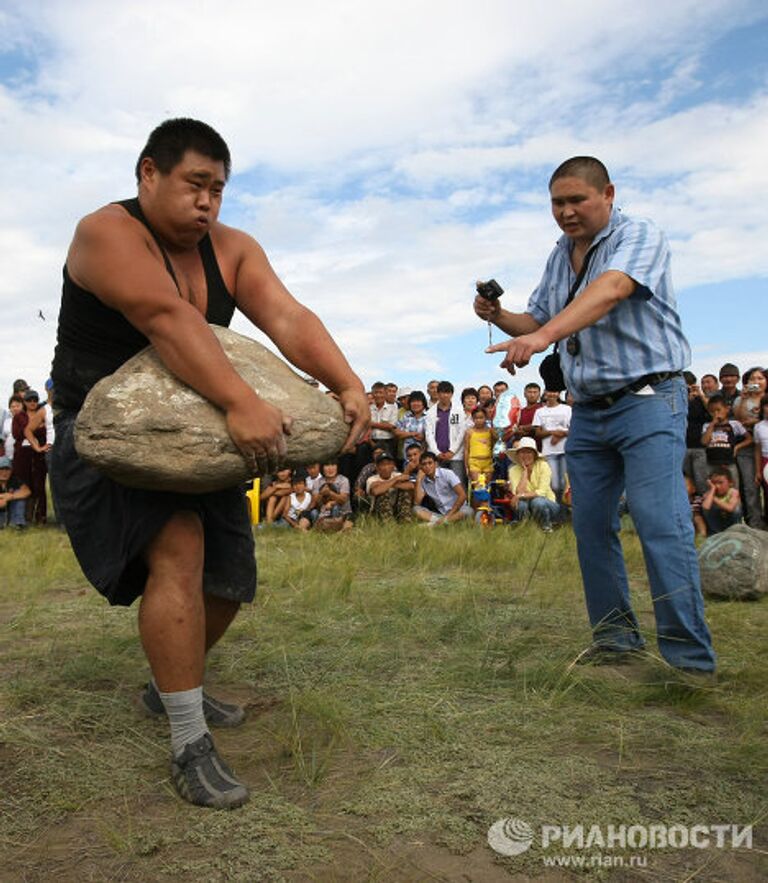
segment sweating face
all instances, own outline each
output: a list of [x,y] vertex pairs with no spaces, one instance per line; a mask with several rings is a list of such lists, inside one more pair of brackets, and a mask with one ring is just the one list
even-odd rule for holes
[[141,165],[141,186],[153,223],[163,237],[172,243],[188,248],[196,246],[217,219],[220,211],[225,183],[225,168],[223,162],[217,161],[191,150],[187,150],[178,164],[166,174],[161,173],[151,158],[145,158]]

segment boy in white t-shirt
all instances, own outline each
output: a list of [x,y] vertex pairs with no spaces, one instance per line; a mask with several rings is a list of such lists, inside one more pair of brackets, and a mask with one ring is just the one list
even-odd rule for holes
[[551,486],[559,503],[566,485],[565,441],[569,431],[572,410],[570,406],[561,402],[558,391],[546,390],[544,394],[545,404],[534,413],[532,423],[537,439],[541,441],[541,452],[550,467],[552,474]]
[[304,531],[309,530],[311,525],[309,514],[314,496],[307,490],[305,473],[296,471],[292,476],[291,493],[284,498],[282,516],[286,523],[292,528]]

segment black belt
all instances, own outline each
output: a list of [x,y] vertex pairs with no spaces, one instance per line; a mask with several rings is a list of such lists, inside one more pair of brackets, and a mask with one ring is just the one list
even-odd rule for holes
[[673,378],[682,376],[682,371],[670,371],[647,374],[630,384],[603,396],[594,398],[577,404],[596,409],[605,409],[609,408],[627,394],[631,392],[637,392],[645,386],[654,386],[665,381]]

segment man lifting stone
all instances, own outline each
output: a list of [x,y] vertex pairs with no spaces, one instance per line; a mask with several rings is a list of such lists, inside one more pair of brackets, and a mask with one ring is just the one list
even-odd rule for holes
[[81,461],[74,447],[74,421],[90,388],[151,342],[168,370],[224,411],[230,436],[240,452],[264,474],[273,472],[285,453],[291,418],[259,397],[234,370],[208,324],[229,325],[235,307],[271,338],[288,360],[336,393],[350,427],[348,445],[355,443],[367,428],[369,409],[363,386],[317,316],[296,301],[276,276],[262,248],[251,236],[217,221],[230,168],[230,153],[224,140],[207,124],[192,119],[171,119],[154,129],[136,164],[139,197],[107,205],[80,220],[66,260],[56,348],[53,366],[57,434],[51,475],[60,513],[85,576],[112,604],[129,605],[139,596],[139,634],[154,677],[140,700],[147,711],[167,715],[171,729],[173,782],[180,795],[193,804],[222,808],[238,807],[248,799],[248,791],[216,752],[207,724],[235,725],[243,719],[242,709],[215,700],[202,691],[205,654],[225,633],[241,603],[253,601],[256,583],[254,545],[242,488],[191,495],[126,488]]

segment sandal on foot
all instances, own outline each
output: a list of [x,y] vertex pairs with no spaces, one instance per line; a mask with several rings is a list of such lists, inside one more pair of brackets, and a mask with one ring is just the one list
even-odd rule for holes
[[179,756],[172,758],[171,767],[172,781],[177,791],[182,798],[195,805],[220,809],[232,809],[243,805],[249,798],[249,793],[246,787],[236,779],[228,766],[217,753],[209,732],[198,739],[186,745]]
[[[206,722],[210,726],[225,728],[236,727],[243,723],[245,716],[244,709],[240,706],[223,702],[210,696],[204,690],[203,695],[203,710]],[[139,709],[147,715],[157,717],[166,715],[166,711],[155,685],[150,681],[140,695],[138,701]]]

